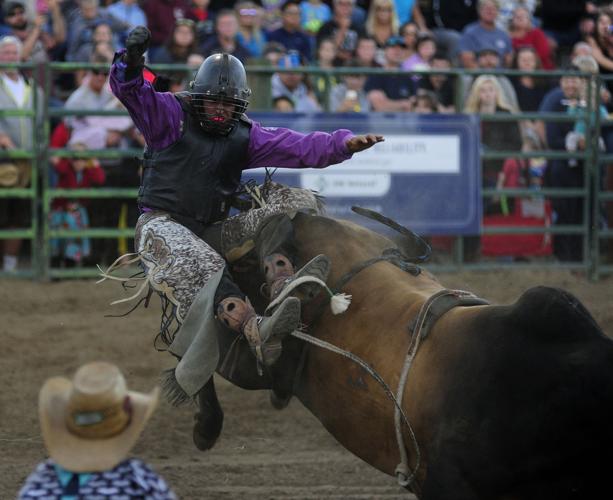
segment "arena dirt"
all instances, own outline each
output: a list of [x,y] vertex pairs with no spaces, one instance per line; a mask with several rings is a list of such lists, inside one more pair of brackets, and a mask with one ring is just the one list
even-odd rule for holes
[[[202,453],[193,447],[191,440],[193,408],[172,408],[163,401],[134,450],[134,454],[149,462],[164,476],[182,499],[272,498],[312,499],[327,498],[407,498],[392,477],[380,473],[343,449],[296,400],[280,413],[271,407],[266,393],[244,391],[219,380],[218,391],[226,416],[223,434],[212,452]],[[105,318],[105,314],[122,312],[125,308],[107,305],[122,292],[115,284],[96,285],[91,281],[67,281],[47,284],[5,279],[0,281],[1,384],[0,409],[0,499],[13,498],[26,476],[45,455],[37,421],[37,393],[44,380],[53,375],[71,376],[80,364],[96,359],[111,360],[123,368],[131,388],[148,391],[156,382],[160,371],[173,365],[172,356],[153,349],[153,335],[160,316],[156,301],[149,310],[140,309],[127,318]],[[540,284],[562,287],[578,295],[609,336],[613,336],[613,278],[594,283],[570,272],[500,271],[439,275],[439,280],[447,287],[469,290],[498,304],[512,303],[526,288]]]

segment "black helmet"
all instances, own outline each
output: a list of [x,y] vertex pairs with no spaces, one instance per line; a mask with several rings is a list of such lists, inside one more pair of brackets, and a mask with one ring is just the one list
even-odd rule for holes
[[[201,65],[196,75],[195,80],[190,83],[190,92],[192,104],[201,126],[205,131],[225,136],[231,132],[246,109],[251,91],[248,87],[245,69],[240,60],[230,54],[220,53],[209,56]],[[234,106],[230,119],[219,112],[222,104],[230,104]],[[218,110],[212,112],[210,104],[208,113],[206,104],[211,102],[219,104]]]

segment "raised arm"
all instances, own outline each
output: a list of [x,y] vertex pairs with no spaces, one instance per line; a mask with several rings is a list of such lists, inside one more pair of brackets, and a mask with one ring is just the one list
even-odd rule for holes
[[178,140],[181,133],[181,123],[183,119],[183,112],[179,103],[171,92],[156,92],[150,82],[143,79],[142,72],[143,65],[142,56],[148,45],[148,39],[142,39],[149,31],[142,27],[137,27],[130,34],[126,42],[127,48],[117,52],[110,74],[110,85],[114,94],[126,107],[135,125],[142,133],[149,148],[156,150],[164,149]]
[[383,140],[383,136],[372,134],[354,136],[351,131],[344,129],[337,130],[332,133],[316,132],[305,134],[286,128],[263,127],[255,121],[252,126],[248,151],[249,163],[247,168],[268,167],[307,168],[323,168],[349,159],[353,153],[366,149]]

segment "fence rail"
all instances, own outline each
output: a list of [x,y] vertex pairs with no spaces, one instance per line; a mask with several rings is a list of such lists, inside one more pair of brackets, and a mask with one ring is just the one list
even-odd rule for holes
[[[29,227],[0,229],[0,240],[23,239],[30,241],[30,266],[21,270],[16,276],[33,278],[70,277],[91,277],[99,272],[94,268],[58,269],[50,265],[50,240],[78,237],[97,239],[119,238],[130,239],[134,233],[131,227],[97,227],[79,231],[49,228],[49,217],[53,200],[58,198],[73,199],[117,199],[134,200],[138,191],[134,188],[56,189],[49,185],[49,159],[79,157],[113,160],[141,156],[141,149],[73,151],[65,148],[53,149],[49,147],[52,120],[69,116],[127,116],[126,111],[110,110],[72,110],[51,107],[49,100],[54,75],[58,73],[73,72],[79,69],[102,69],[105,65],[74,63],[48,63],[42,69],[42,81],[37,82],[44,90],[42,103],[38,102],[38,92],[32,92],[33,100],[32,109],[0,109],[0,117],[22,117],[30,120],[33,148],[0,151],[0,162],[9,159],[26,159],[32,162],[32,182],[28,188],[0,188],[0,199],[27,199],[31,201],[32,215]],[[534,152],[504,151],[483,151],[482,160],[543,158],[549,160],[577,159],[584,162],[584,186],[579,188],[541,189],[538,194],[547,198],[580,198],[583,202],[583,221],[578,224],[545,227],[505,226],[489,226],[483,228],[483,234],[524,234],[581,235],[583,242],[583,261],[559,263],[553,259],[540,259],[527,263],[493,261],[465,262],[463,258],[464,238],[456,237],[449,262],[432,264],[434,270],[485,269],[504,266],[519,268],[546,267],[582,269],[595,279],[613,272],[613,264],[607,263],[602,246],[613,246],[613,229],[598,223],[604,207],[613,204],[613,191],[607,191],[603,181],[602,166],[613,165],[613,155],[599,151],[597,139],[602,125],[595,111],[602,101],[599,93],[592,100],[588,93],[587,106],[582,116],[563,113],[527,113],[482,115],[483,120],[502,122],[529,120],[539,120],[545,122],[569,122],[596,116],[596,124],[587,130],[585,152],[571,152],[552,150]],[[407,73],[376,68],[339,68],[332,71],[307,66],[299,71],[314,76],[322,76],[327,79],[326,90],[330,91],[332,79],[351,74],[395,74],[427,76],[431,74],[441,74],[456,80],[456,110],[462,104],[464,95],[464,76],[478,76],[481,72],[456,69]],[[266,109],[271,106],[270,79],[274,72],[297,72],[268,66],[251,66],[247,68],[251,86],[259,90],[251,108]],[[592,80],[597,86],[613,80],[613,76],[601,77],[576,72],[550,71],[521,72],[516,70],[498,70],[487,73],[509,76],[530,75],[545,78],[573,75]],[[534,189],[483,189],[483,199],[501,196],[518,198],[534,196]],[[159,65],[152,67],[154,71],[182,72],[187,76],[193,75],[194,69],[183,65]],[[0,68],[16,67],[26,71],[34,71],[35,65],[30,64],[0,64]]]

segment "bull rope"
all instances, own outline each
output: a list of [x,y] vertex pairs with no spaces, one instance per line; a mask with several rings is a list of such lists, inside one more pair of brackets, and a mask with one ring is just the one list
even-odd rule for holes
[[[296,330],[291,333],[292,336],[319,347],[343,356],[349,359],[360,366],[377,382],[381,385],[387,397],[394,403],[395,409],[395,415],[399,414],[399,421],[401,426],[400,418],[404,422],[408,429],[413,446],[415,450],[416,460],[416,464],[412,472],[408,478],[401,479],[398,472],[398,467],[396,471],[398,482],[402,487],[408,487],[413,481],[418,471],[421,461],[421,455],[419,446],[414,431],[397,398],[388,385],[378,373],[375,369],[359,357],[351,352],[338,347],[330,343],[303,332]],[[399,445],[402,458],[407,456],[403,439]],[[396,430],[398,436],[398,423]]]
[[[409,489],[416,477],[421,464],[421,451],[414,431],[402,407],[403,398],[408,376],[419,347],[421,339],[427,335],[428,330],[424,328],[434,305],[436,301],[444,297],[452,297],[456,299],[480,299],[470,292],[458,290],[443,289],[429,297],[422,305],[416,318],[415,326],[401,374],[396,395],[375,369],[355,354],[301,331],[293,331],[291,335],[313,345],[343,356],[362,367],[383,389],[386,395],[394,403],[394,415],[395,433],[400,456],[400,462],[395,470],[398,484],[402,487]],[[415,465],[412,470],[409,464],[407,448],[404,441],[402,430],[402,423],[406,425],[415,454]]]

